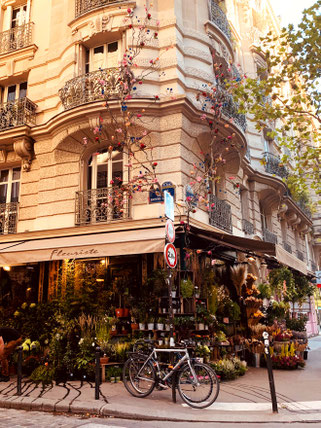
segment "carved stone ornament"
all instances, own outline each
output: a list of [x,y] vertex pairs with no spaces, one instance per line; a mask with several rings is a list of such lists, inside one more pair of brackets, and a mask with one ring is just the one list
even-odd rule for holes
[[34,152],[34,143],[32,139],[28,137],[20,137],[22,138],[17,138],[14,142],[14,150],[17,155],[22,159],[22,167],[23,171],[30,171],[32,161],[35,157]]
[[90,22],[91,36],[92,36],[98,33],[106,31],[111,31],[112,27],[112,21],[113,15],[105,15],[101,17],[98,16],[95,20]]

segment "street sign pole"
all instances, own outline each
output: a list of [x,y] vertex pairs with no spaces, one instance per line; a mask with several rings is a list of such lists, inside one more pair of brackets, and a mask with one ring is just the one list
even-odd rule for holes
[[265,350],[265,351],[267,366],[269,381],[270,389],[272,404],[272,409],[274,413],[278,413],[278,408],[276,395],[274,379],[272,365],[271,357],[269,347],[269,334],[266,332],[264,332],[263,335]]

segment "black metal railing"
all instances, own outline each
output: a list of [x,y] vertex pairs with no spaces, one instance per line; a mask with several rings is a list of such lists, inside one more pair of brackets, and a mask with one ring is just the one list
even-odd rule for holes
[[128,192],[119,187],[114,187],[95,189],[84,191],[76,192],[75,205],[75,225],[81,225],[99,223],[108,223],[114,221],[128,219],[129,217],[129,197]]
[[233,99],[232,95],[226,95],[226,99],[223,105],[222,109],[222,113],[226,116],[231,119],[245,132],[247,127],[247,123],[246,116],[243,114],[238,113],[238,106]]
[[211,208],[209,212],[209,223],[213,226],[217,227],[230,233],[232,233],[232,221],[231,206],[225,201],[218,198],[214,195],[210,195],[210,202]]
[[120,82],[124,80],[121,78],[119,68],[109,68],[88,73],[74,78],[66,82],[64,87],[59,90],[58,93],[65,110],[67,110],[80,105],[95,101],[104,99],[107,95],[108,98],[113,97],[117,98],[124,92],[124,88]]
[[103,6],[115,3],[119,3],[125,0],[76,0],[75,5],[75,13],[76,17],[77,17],[85,13]]
[[280,158],[277,156],[273,154],[268,152],[264,152],[263,154],[265,167],[266,172],[270,174],[276,175],[282,178],[286,178],[288,175],[288,171],[286,167],[283,164]]
[[0,33],[0,54],[8,53],[31,45],[32,41],[32,37],[33,21],[25,24],[8,30]]
[[288,252],[292,254],[292,248],[287,242],[283,242],[283,248]]
[[272,232],[268,229],[267,228],[263,228],[263,239],[264,241],[272,243],[277,244],[278,240],[277,239],[277,235]]
[[0,234],[4,235],[5,234],[11,234],[16,232],[18,217],[18,211],[19,203],[17,202],[13,202],[9,203],[1,203],[0,206]]
[[243,219],[242,222],[242,229],[245,233],[245,234],[249,235],[253,235],[254,233],[254,224],[249,221],[245,219]]
[[5,103],[0,105],[0,130],[3,130],[23,125],[35,125],[36,121],[36,111],[37,105],[30,100],[26,97],[12,101],[9,101]]
[[297,251],[297,258],[302,261],[304,261],[304,256],[302,252],[298,250]]
[[220,7],[215,0],[211,0],[211,20],[224,34],[230,41],[232,37],[230,26],[227,18],[226,15]]

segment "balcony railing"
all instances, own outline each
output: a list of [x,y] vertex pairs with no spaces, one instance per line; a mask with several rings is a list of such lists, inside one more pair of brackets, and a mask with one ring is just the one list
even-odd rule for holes
[[76,0],[75,7],[75,13],[76,17],[77,17],[89,11],[100,7],[105,5],[122,2],[124,0]]
[[0,33],[0,54],[8,53],[31,45],[32,41],[32,29],[34,24],[31,22],[25,24]]
[[249,235],[253,235],[254,233],[254,225],[252,223],[245,219],[243,219],[242,222],[242,229],[245,233],[245,234]]
[[75,224],[80,225],[100,223],[109,223],[113,221],[128,219],[129,217],[129,196],[127,191],[125,191],[118,187],[112,187],[108,188],[103,188],[84,191],[76,192],[75,205]]
[[292,248],[287,242],[283,242],[283,248],[288,252],[291,254],[292,254]]
[[263,228],[263,239],[264,241],[272,243],[277,244],[277,235],[271,232],[269,229]]
[[282,178],[286,178],[288,176],[288,172],[287,168],[283,165],[281,159],[277,156],[271,153],[267,152],[263,153],[263,154],[265,162],[265,169],[267,173],[276,175]]
[[236,103],[234,101],[232,96],[228,94],[222,108],[222,113],[226,116],[231,119],[245,132],[247,127],[247,123],[246,116],[243,114],[238,113],[238,107]]
[[10,203],[1,203],[0,206],[0,234],[4,235],[5,234],[11,234],[16,232],[17,223],[18,215],[18,211],[19,203],[17,202],[12,202]]
[[302,261],[304,261],[304,256],[302,252],[298,250],[297,251],[297,258]]
[[211,0],[211,19],[214,24],[222,31],[229,40],[231,40],[231,31],[230,26],[228,22],[228,20],[225,14],[221,8],[219,6],[215,0]]
[[8,102],[0,105],[0,130],[3,130],[23,125],[31,125],[36,123],[36,110],[37,106],[30,100],[26,97],[20,99]]
[[[113,97],[118,98],[124,91],[124,87],[120,83],[120,72],[118,68],[109,68],[88,73],[72,79],[66,82],[65,86],[58,92],[65,110],[94,101],[101,100],[107,95],[109,98]],[[130,77],[128,76],[129,81],[126,83],[130,84]]]
[[210,195],[210,205],[214,204],[209,213],[209,223],[213,226],[217,227],[230,233],[232,233],[232,221],[231,206],[226,202],[218,198],[214,195]]

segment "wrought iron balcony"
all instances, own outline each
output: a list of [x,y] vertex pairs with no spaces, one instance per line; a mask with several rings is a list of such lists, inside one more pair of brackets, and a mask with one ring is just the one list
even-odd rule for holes
[[242,229],[245,233],[245,234],[249,235],[253,235],[254,233],[254,224],[249,221],[245,219],[243,219],[242,222]]
[[8,53],[31,45],[32,41],[32,33],[34,23],[30,22],[25,24],[0,33],[0,54]]
[[119,80],[121,73],[118,68],[111,68],[107,69],[99,70],[85,74],[67,81],[64,87],[58,91],[61,100],[65,110],[66,110],[91,102],[104,99],[104,94],[109,98],[113,97],[118,98],[120,94],[124,89]]
[[214,195],[210,195],[210,205],[214,204],[209,213],[209,223],[213,226],[217,227],[227,232],[232,233],[232,221],[231,206],[225,201],[218,198]]
[[283,165],[281,159],[277,156],[271,153],[267,152],[266,152],[264,153],[263,153],[265,164],[265,169],[267,173],[271,174],[276,175],[282,178],[286,178],[288,176],[288,172],[287,168]]
[[269,229],[263,228],[263,239],[264,241],[272,243],[277,244],[278,240],[277,239],[277,235],[271,232]]
[[128,219],[129,217],[129,201],[128,192],[119,187],[111,187],[109,188],[103,188],[84,191],[76,192],[75,205],[75,224],[80,225],[100,223],[109,223],[113,221]]
[[298,250],[297,251],[297,258],[302,261],[304,261],[304,256],[302,252]]
[[228,20],[225,14],[218,4],[215,0],[211,0],[211,20],[225,35],[230,41],[231,39],[231,31],[230,26],[228,22]]
[[222,108],[222,113],[226,116],[231,119],[245,132],[247,127],[247,123],[246,116],[243,114],[238,113],[238,107],[236,103],[234,101],[232,96],[228,94]]
[[20,99],[8,102],[0,105],[0,130],[3,130],[23,125],[31,125],[36,123],[36,110],[37,106],[30,100],[26,97]]
[[19,203],[17,202],[12,202],[10,203],[1,203],[0,206],[0,234],[4,235],[5,234],[11,234],[16,233],[17,222],[18,218],[18,211]]
[[292,254],[292,248],[287,242],[283,242],[283,248],[288,252],[291,254]]
[[77,18],[79,16],[94,9],[96,9],[102,6],[115,3],[119,3],[123,1],[124,0],[76,0],[75,7],[75,14]]

